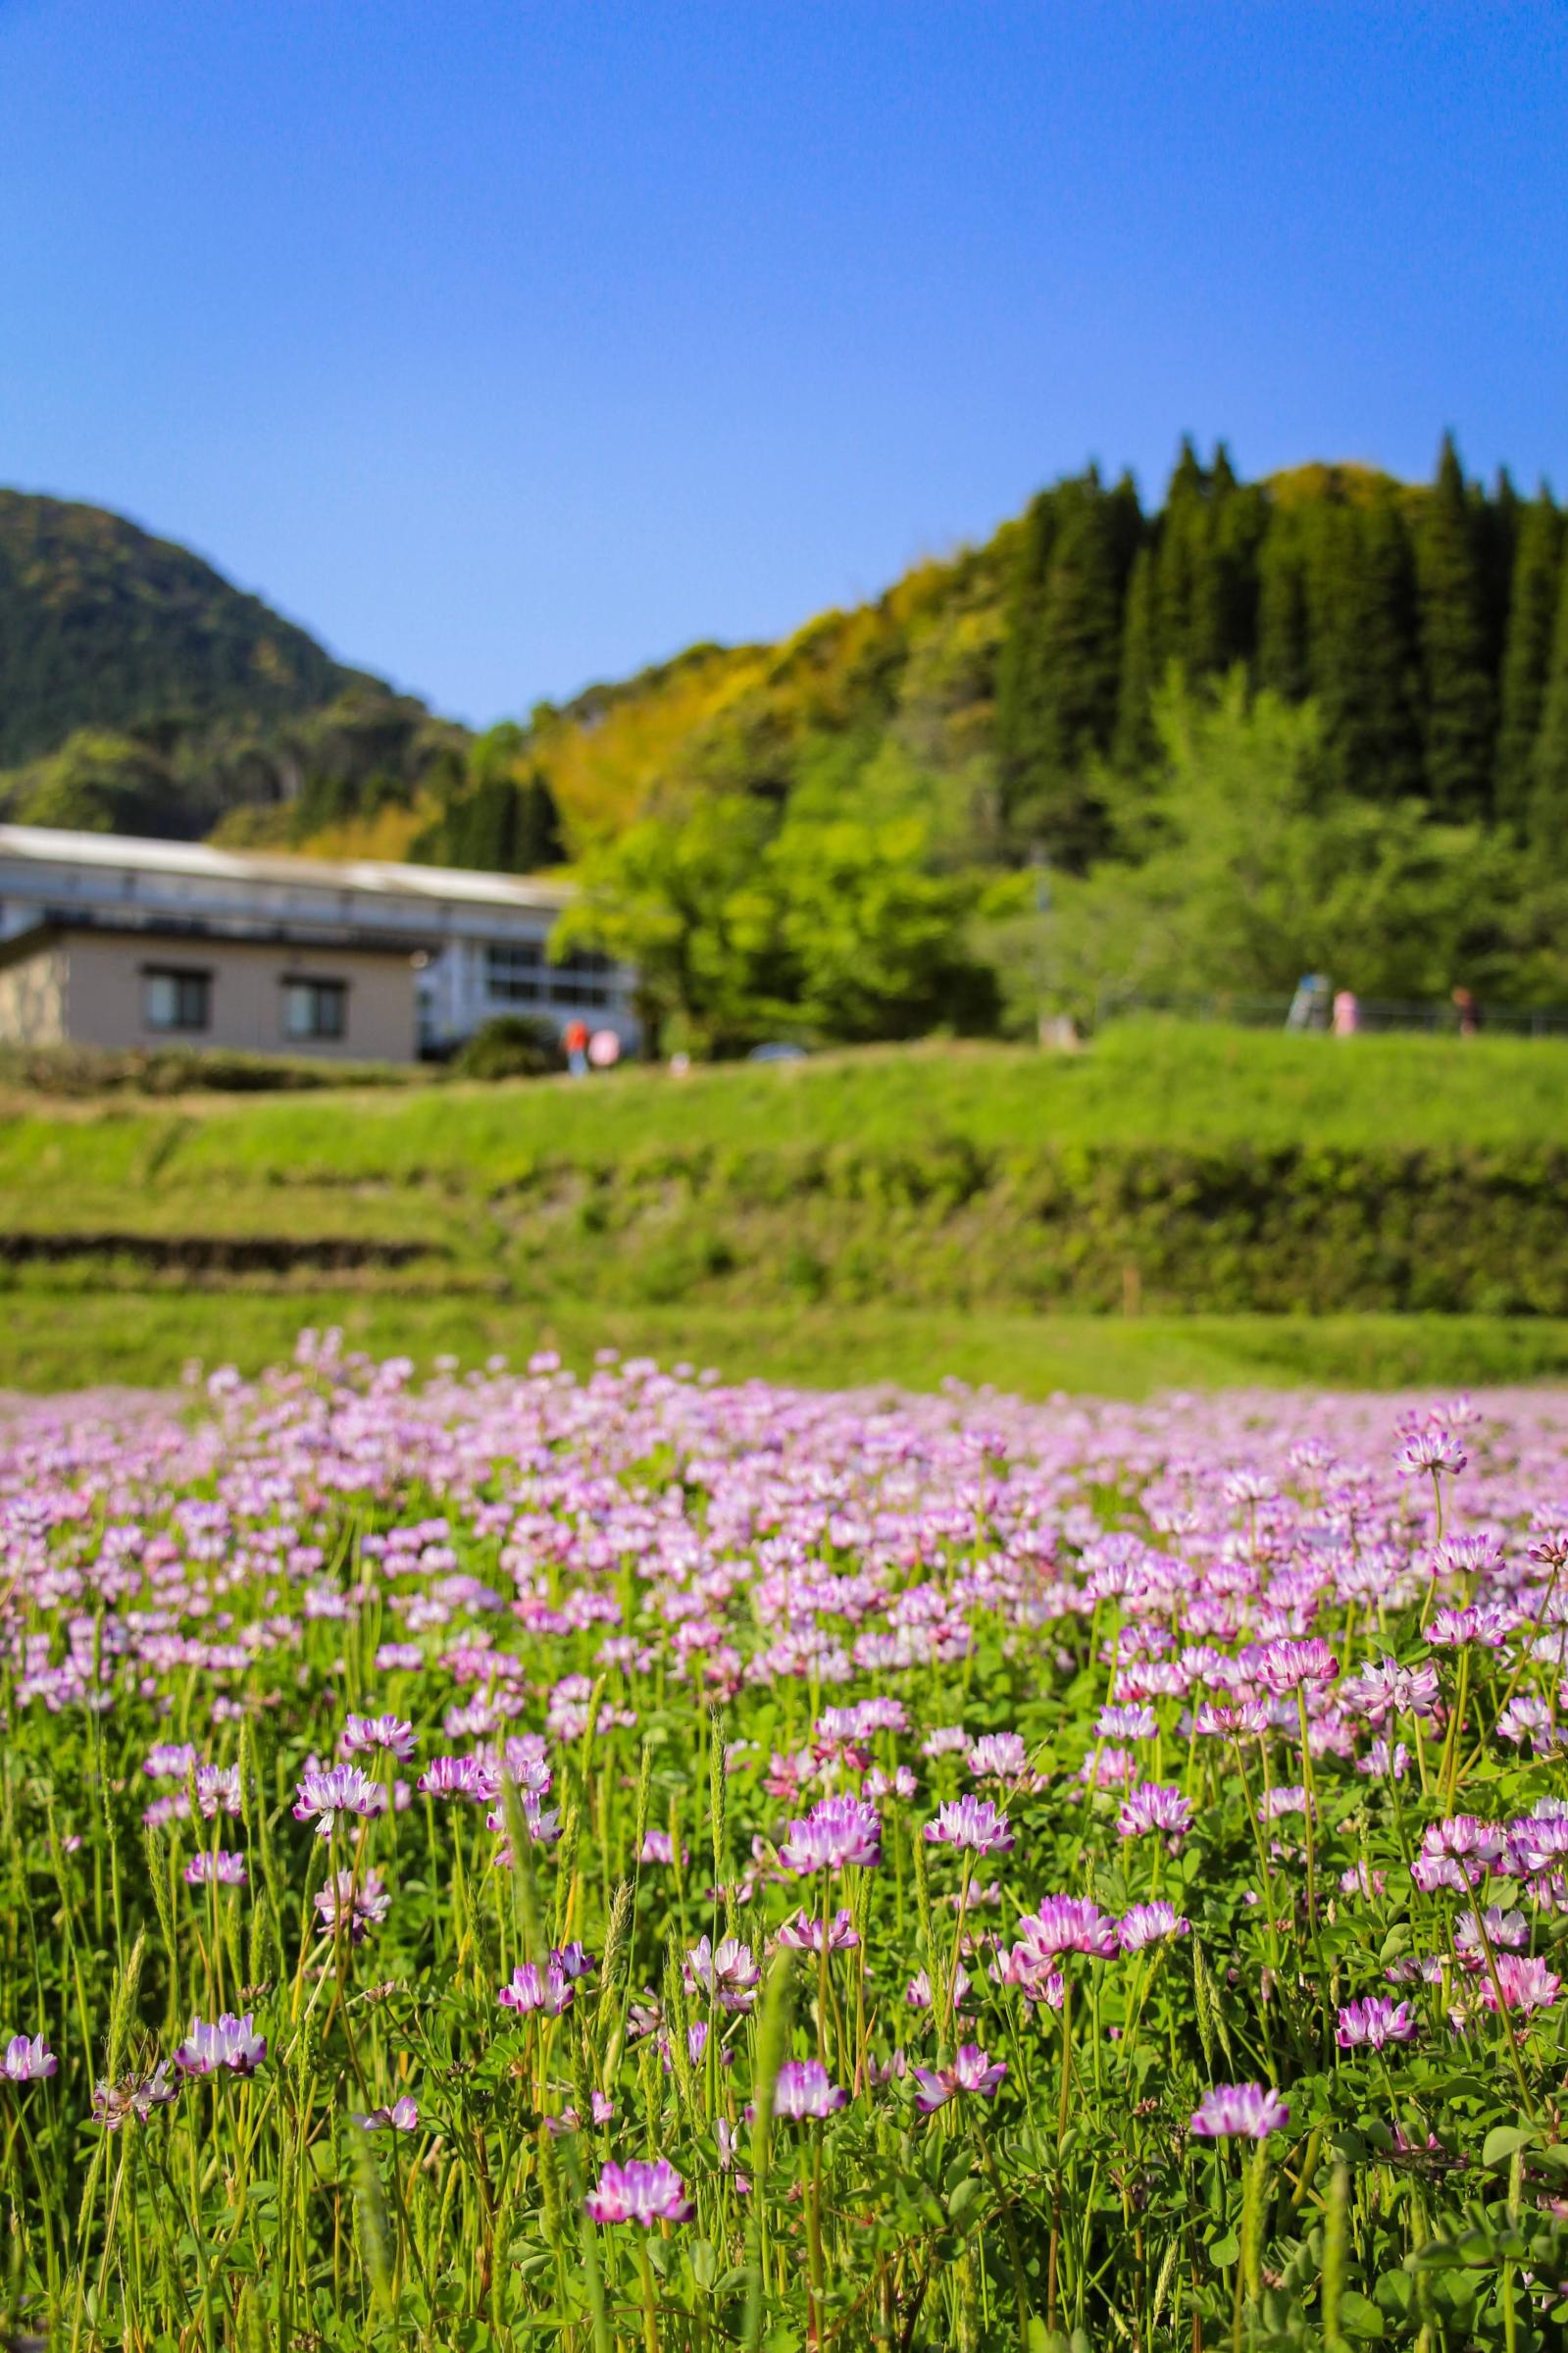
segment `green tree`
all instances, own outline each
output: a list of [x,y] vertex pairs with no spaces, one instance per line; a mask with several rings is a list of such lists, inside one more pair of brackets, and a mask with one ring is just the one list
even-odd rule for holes
[[967,932],[981,895],[975,877],[931,872],[929,836],[922,818],[904,817],[878,824],[852,818],[832,820],[786,819],[769,851],[767,867],[778,895],[779,937],[792,966],[792,1007],[798,1019],[825,1038],[848,1041],[912,1038],[940,1025],[968,1032],[993,1029],[997,1010],[994,977],[969,952]]
[[187,838],[192,830],[169,760],[140,737],[85,728],[71,735],[58,751],[24,768],[6,780],[4,810],[15,821],[43,827],[169,838]]
[[1138,867],[1105,866],[1085,881],[1061,886],[1054,949],[1064,983],[1089,1002],[1101,988],[1120,986],[1155,995],[1218,992],[1287,995],[1303,969],[1324,970],[1367,996],[1443,996],[1459,975],[1486,991],[1509,969],[1509,920],[1520,877],[1512,855],[1479,826],[1435,826],[1417,801],[1380,806],[1329,784],[1323,726],[1313,702],[1292,706],[1266,691],[1250,698],[1239,668],[1211,690],[1192,689],[1173,673],[1156,701],[1161,757],[1151,782],[1159,817],[1156,849]]
[[1528,830],[1529,844],[1556,875],[1568,870],[1568,564],[1562,567],[1547,674],[1543,688],[1541,722],[1532,759],[1532,783]]
[[1483,569],[1476,515],[1451,435],[1444,435],[1435,484],[1423,507],[1416,533],[1416,566],[1423,671],[1426,791],[1435,813],[1451,818],[1485,814],[1489,806],[1495,707],[1493,681],[1489,667]]
[[1288,701],[1303,700],[1311,688],[1312,634],[1307,537],[1298,510],[1277,508],[1271,515],[1260,546],[1258,562],[1258,613],[1255,672],[1258,686]]
[[1421,793],[1423,778],[1415,579],[1410,539],[1395,498],[1380,492],[1365,504],[1335,502],[1322,505],[1305,525],[1312,550],[1308,579],[1311,609],[1312,682],[1324,731],[1326,778],[1338,788],[1386,803]]
[[1563,518],[1545,487],[1525,507],[1518,532],[1501,676],[1501,710],[1495,770],[1494,804],[1496,817],[1521,836],[1528,830],[1536,749],[1549,670],[1563,548]]
[[1152,717],[1152,704],[1157,675],[1154,639],[1154,559],[1150,544],[1140,545],[1133,565],[1126,596],[1112,755],[1114,766],[1124,777],[1138,773],[1152,756],[1157,745]]
[[580,945],[599,948],[638,969],[639,1010],[654,1050],[677,1044],[718,1052],[748,1042],[785,982],[778,946],[777,906],[763,863],[773,824],[767,807],[745,795],[697,793],[686,805],[638,821],[618,838],[590,850],[579,868],[580,895],[559,920],[551,936],[552,952],[561,957]]
[[1024,546],[1027,575],[1015,599],[1002,660],[997,721],[1006,815],[1015,842],[1040,841],[1054,860],[1071,868],[1083,867],[1104,844],[1104,818],[1093,785],[1094,766],[1109,749],[1116,727],[1123,602],[1141,521],[1133,485],[1126,480],[1108,496],[1093,470],[1055,488],[1047,520],[1038,518]]

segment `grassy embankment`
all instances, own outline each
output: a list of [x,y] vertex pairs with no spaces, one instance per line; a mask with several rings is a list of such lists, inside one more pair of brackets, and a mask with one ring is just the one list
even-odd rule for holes
[[188,1356],[254,1366],[285,1351],[301,1321],[339,1321],[368,1344],[414,1354],[520,1352],[549,1338],[581,1361],[602,1343],[790,1378],[933,1382],[949,1373],[1036,1394],[1248,1380],[1471,1382],[1568,1374],[1568,1053],[1549,1044],[1367,1037],[1350,1046],[1231,1031],[1126,1026],[1075,1060],[999,1048],[888,1050],[671,1078],[632,1070],[606,1081],[154,1103],[48,1104],[12,1095],[0,1107],[0,1381],[31,1387],[170,1378]]

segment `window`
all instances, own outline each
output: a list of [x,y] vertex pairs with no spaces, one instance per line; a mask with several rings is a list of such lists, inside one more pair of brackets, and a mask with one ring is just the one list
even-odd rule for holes
[[508,1003],[537,1002],[545,993],[541,982],[542,948],[537,943],[512,946],[489,946],[486,950],[486,993],[493,999]]
[[203,970],[148,967],[143,970],[143,1024],[151,1030],[195,1032],[207,1029],[210,1021],[211,973]]
[[346,984],[340,980],[288,979],[283,982],[283,1031],[287,1040],[341,1039],[346,1032]]

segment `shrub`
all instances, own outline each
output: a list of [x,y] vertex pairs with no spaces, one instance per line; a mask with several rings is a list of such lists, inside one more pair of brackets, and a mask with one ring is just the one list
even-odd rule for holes
[[537,1016],[511,1014],[490,1018],[458,1052],[450,1065],[455,1076],[486,1082],[546,1075],[564,1068],[564,1060],[554,1025]]

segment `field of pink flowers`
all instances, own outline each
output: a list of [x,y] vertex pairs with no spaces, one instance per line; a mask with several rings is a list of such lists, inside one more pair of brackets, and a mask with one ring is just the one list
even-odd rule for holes
[[1568,1934],[1568,1396],[1510,1393],[1472,1403],[1281,1395],[1026,1407],[987,1395],[813,1395],[610,1360],[580,1382],[548,1359],[427,1384],[308,1336],[294,1364],[253,1385],[220,1375],[189,1403],[105,1399],[11,1408],[0,1432],[4,1638],[0,1695],[0,2334],[11,2347],[267,2348],[1023,2348],[1561,2346],[1568,2302],[1563,1953]]

